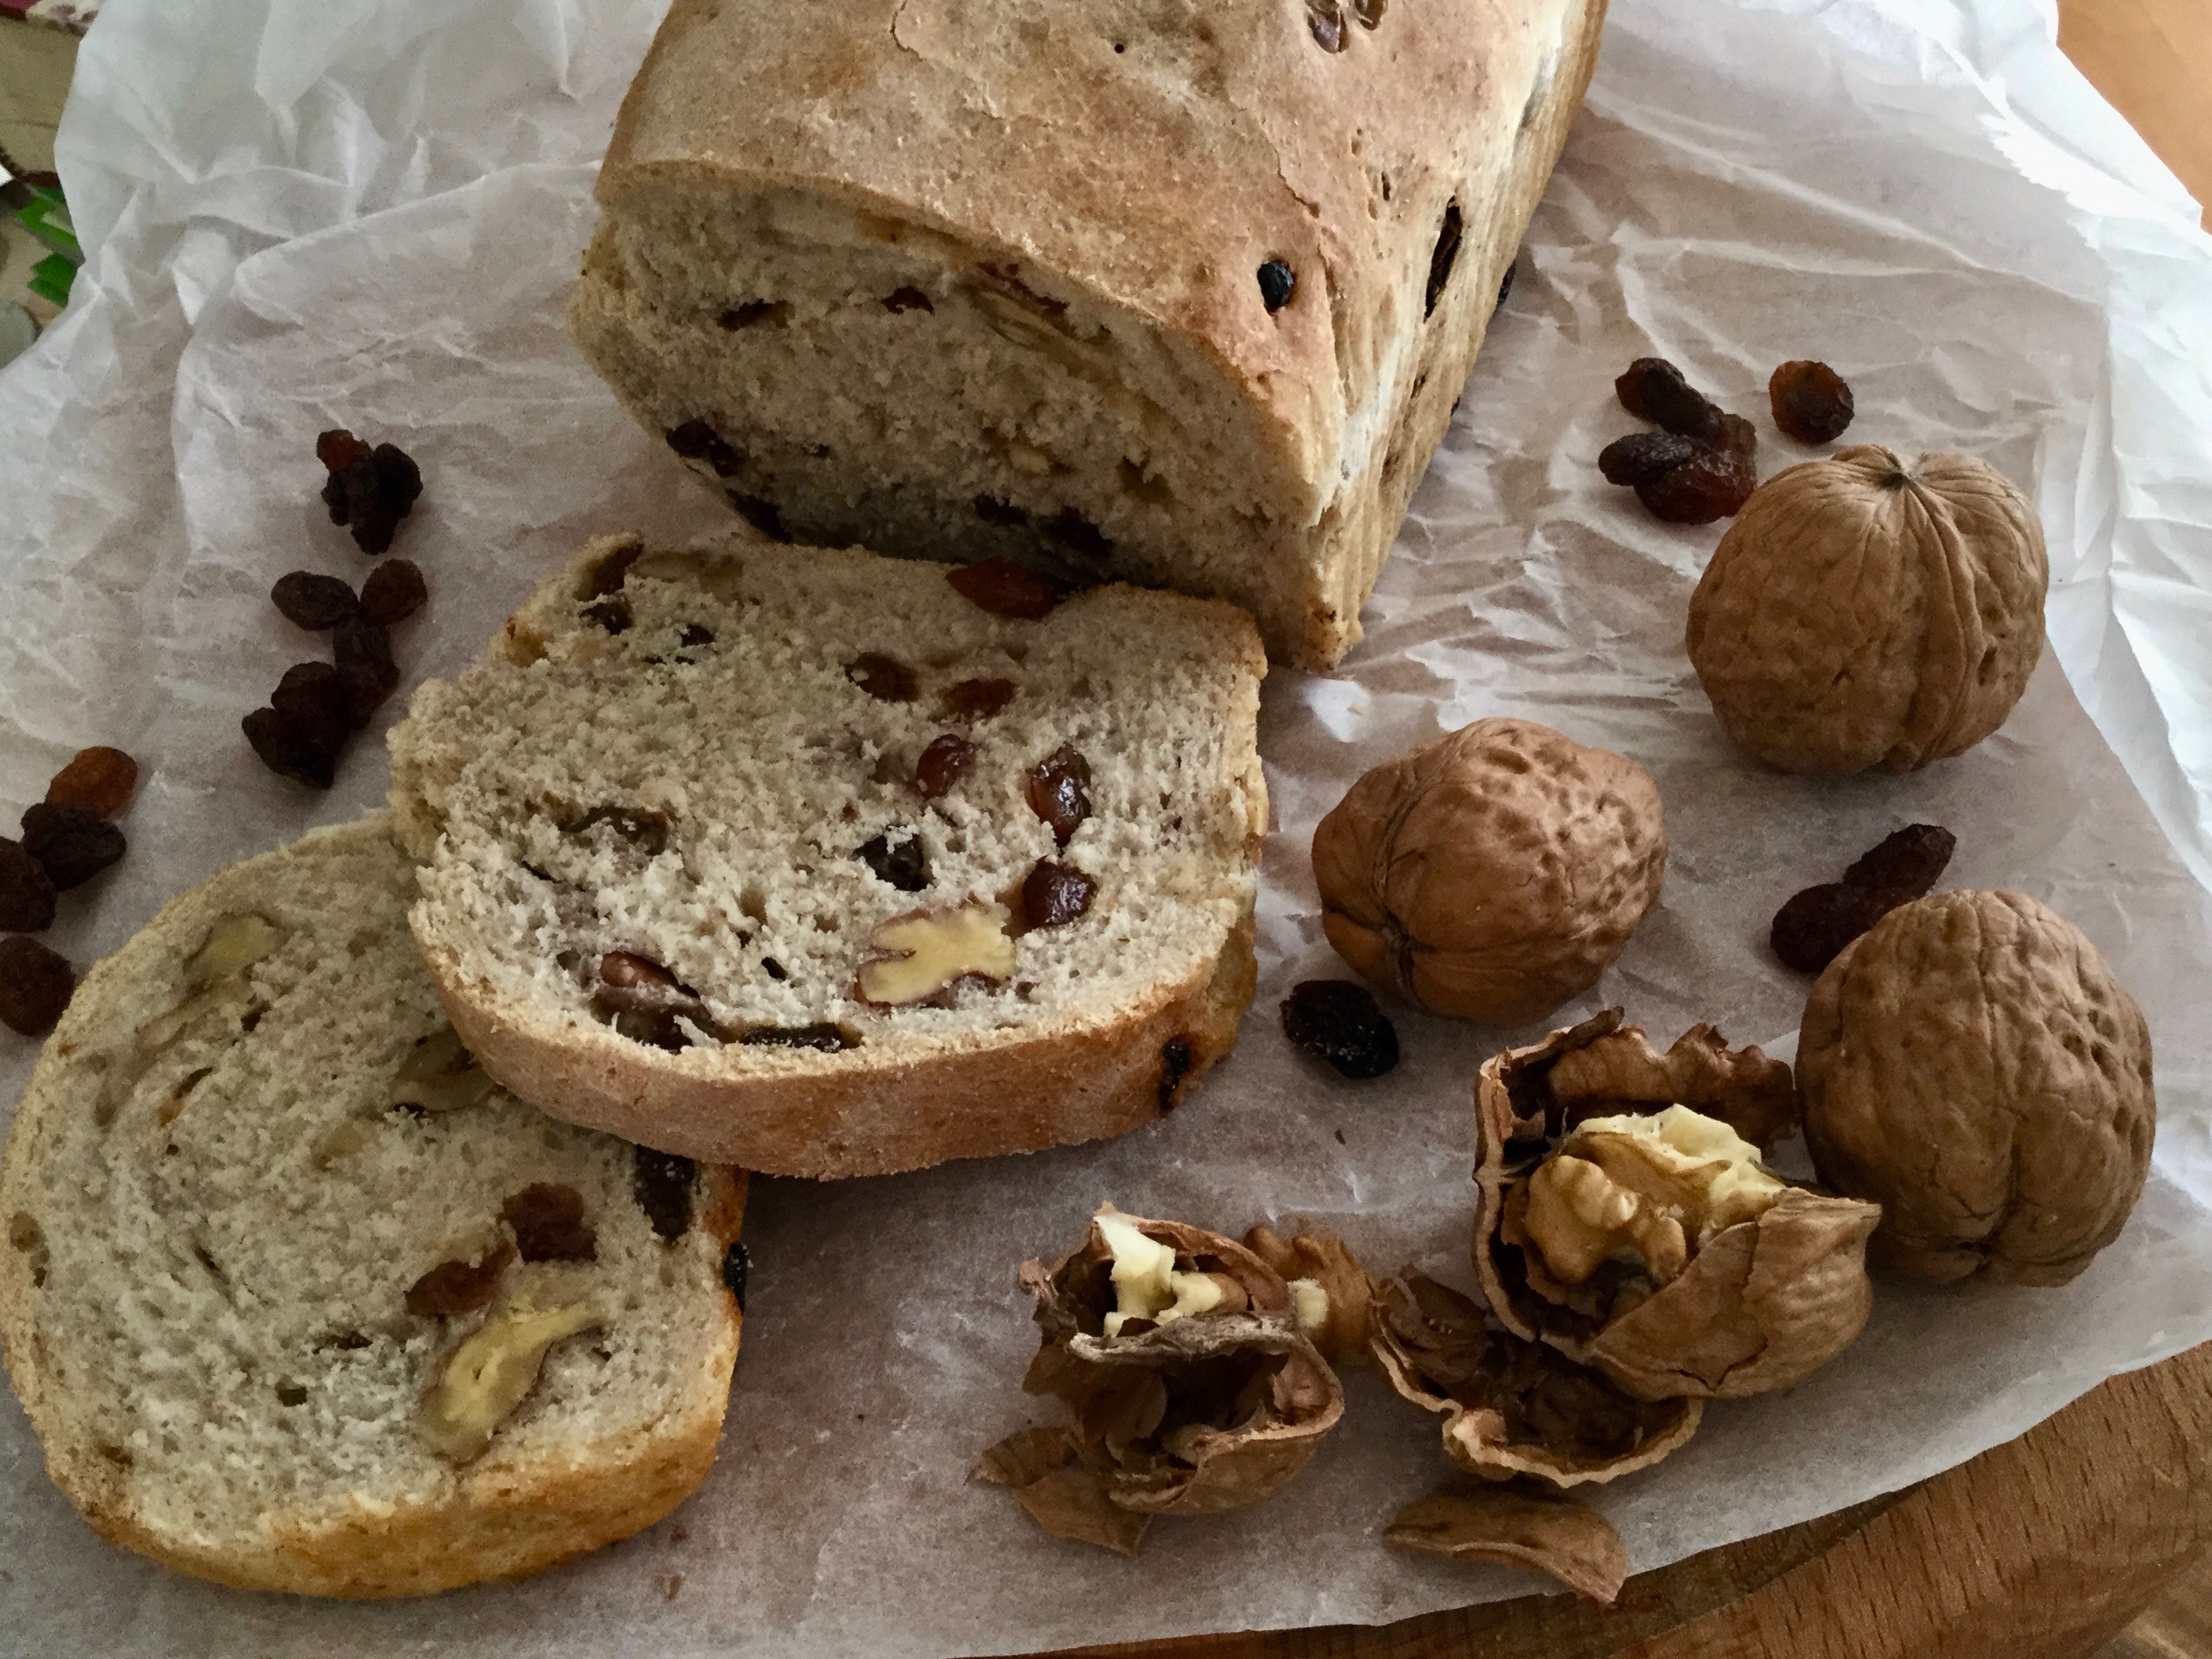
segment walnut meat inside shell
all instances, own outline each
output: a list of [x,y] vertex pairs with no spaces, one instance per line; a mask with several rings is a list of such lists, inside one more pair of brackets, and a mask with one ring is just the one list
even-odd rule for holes
[[1539,1018],[1591,985],[1620,951],[1660,891],[1667,848],[1659,792],[1647,774],[1627,760],[1525,720],[1488,718],[1370,770],[1316,827],[1311,853],[1329,941],[1361,974],[1431,1011],[1506,1026]]
[[1895,909],[1836,957],[1814,986],[1804,1017],[1798,1062],[1809,1148],[1823,1181],[1884,1207],[1870,1249],[1875,1265],[1938,1283],[1979,1276],[2036,1285],[2068,1282],[2119,1233],[2146,1180],[2155,1125],[2151,1045],[2143,1015],[2093,945],[2074,926],[2030,896],[2011,892],[1956,891],[1936,894]]

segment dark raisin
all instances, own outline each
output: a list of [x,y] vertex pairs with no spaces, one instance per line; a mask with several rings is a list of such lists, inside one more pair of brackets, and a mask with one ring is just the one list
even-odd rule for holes
[[619,546],[599,561],[591,572],[584,597],[592,599],[604,599],[620,593],[633,567],[643,555],[645,550],[642,542],[630,541]]
[[1070,865],[1040,860],[1024,881],[1021,890],[1023,917],[1027,928],[1038,929],[1065,926],[1080,918],[1087,910],[1096,890],[1096,882],[1085,873]]
[[37,932],[52,925],[56,911],[58,890],[40,861],[18,842],[0,837],[0,929],[15,932]]
[[1194,1064],[1195,1054],[1192,1042],[1187,1036],[1178,1036],[1164,1043],[1161,1050],[1162,1066],[1157,1095],[1159,1109],[1164,1113],[1171,1112],[1179,1104],[1183,1085]]
[[987,523],[1001,527],[1018,527],[1030,522],[1027,511],[1000,498],[987,494],[980,494],[974,498],[972,504],[975,512]]
[[360,604],[352,587],[341,579],[297,569],[280,577],[272,587],[270,599],[281,614],[297,626],[313,631],[329,629],[356,611]]
[[[472,1312],[489,1304],[500,1276],[515,1255],[514,1247],[502,1238],[475,1264],[454,1259],[438,1264],[419,1278],[404,1294],[406,1312],[419,1317],[446,1319]],[[366,1338],[351,1346],[367,1346]]]
[[1363,27],[1370,30],[1378,27],[1386,9],[1387,0],[1350,0],[1351,11]]
[[789,303],[756,300],[723,310],[717,318],[718,325],[726,330],[733,331],[754,326],[763,323],[781,323],[788,316]]
[[392,559],[378,565],[362,585],[359,605],[363,612],[374,622],[389,624],[404,619],[418,611],[428,599],[427,583],[418,566],[406,559]]
[[665,815],[641,808],[611,805],[596,807],[578,818],[559,824],[562,834],[578,837],[602,824],[610,825],[620,839],[636,847],[646,857],[656,857],[666,848],[670,825]]
[[770,956],[762,959],[761,966],[773,981],[782,982],[789,979],[788,972],[779,961]]
[[1897,906],[1909,901],[1911,895],[1876,887],[1856,887],[1837,882],[1814,886],[1792,896],[1774,915],[1770,932],[1770,945],[1776,956],[1790,967],[1806,973],[1818,973],[1853,941]]
[[619,635],[633,626],[634,616],[628,597],[618,595],[586,605],[581,615],[611,635]]
[[1808,446],[1832,441],[1850,424],[1855,414],[1855,401],[1850,386],[1829,365],[1816,361],[1799,360],[1782,363],[1770,378],[1770,399],[1775,424],[1789,437]]
[[913,701],[918,690],[915,672],[894,659],[875,653],[865,653],[845,665],[846,678],[872,698],[891,703],[902,703]]
[[912,830],[906,830],[904,839],[895,845],[890,842],[889,831],[877,836],[857,848],[856,855],[880,878],[896,890],[912,894],[926,890],[929,882],[926,851],[921,840]]
[[27,809],[21,817],[22,848],[40,863],[58,891],[65,891],[82,884],[122,859],[126,849],[126,839],[118,827],[83,808],[38,803]]
[[351,726],[344,689],[336,668],[326,663],[304,662],[289,668],[270,698],[270,708],[292,727],[335,757],[343,746]]
[[741,1243],[732,1242],[726,1249],[721,1268],[721,1279],[732,1297],[741,1315],[744,1312],[750,1269],[749,1253]]
[[1498,304],[1503,307],[1514,288],[1517,275],[1517,260],[1509,264],[1503,276],[1498,295]]
[[663,964],[635,952],[615,951],[604,954],[599,965],[599,985],[594,995],[605,1005],[617,1009],[641,1011],[665,1007],[688,996],[673,973]]
[[1455,198],[1447,204],[1434,248],[1425,287],[1425,317],[1432,315],[1453,271],[1462,239],[1462,216],[1460,206]]
[[680,628],[678,637],[679,648],[697,649],[713,644],[716,637],[711,630],[701,625],[688,623]]
[[739,471],[744,464],[742,456],[704,421],[694,419],[666,431],[665,439],[672,451],[684,459],[706,461],[718,477],[730,477]]
[[1284,260],[1270,258],[1258,267],[1257,278],[1265,308],[1269,314],[1278,313],[1290,303],[1294,295],[1296,285],[1296,272]]
[[1614,384],[1621,405],[1634,416],[1650,421],[1679,435],[1708,441],[1719,441],[1722,432],[1719,410],[1688,385],[1681,371],[1669,362],[1660,358],[1643,358],[1634,361]]
[[1308,26],[1313,38],[1325,51],[1334,53],[1343,52],[1346,46],[1345,28],[1339,0],[1307,0],[1306,6]]
[[97,745],[79,751],[51,781],[46,798],[52,804],[81,806],[109,819],[120,816],[129,805],[138,779],[139,769],[135,760],[124,750]]
[[1010,560],[994,557],[954,568],[947,572],[947,582],[970,602],[993,614],[1024,620],[1041,620],[1054,608],[1063,596],[1061,589],[1045,577]]
[[989,718],[1002,711],[1014,697],[1018,689],[1014,682],[1004,678],[981,678],[961,681],[944,690],[936,709],[939,719],[971,720]]
[[1723,410],[1719,413],[1721,434],[1714,447],[1747,463],[1755,460],[1758,443],[1756,428],[1747,418]]
[[673,1243],[682,1238],[691,1226],[697,1165],[688,1158],[639,1146],[634,1148],[633,1194],[657,1237],[665,1243]]
[[1386,1074],[1398,1064],[1400,1052],[1395,1029],[1366,987],[1344,980],[1322,980],[1300,982],[1279,1006],[1283,1029],[1288,1040],[1324,1060],[1346,1079],[1365,1079]]
[[915,309],[933,313],[934,307],[929,295],[916,287],[908,285],[898,288],[883,300],[882,304],[888,310],[897,315]]
[[858,1046],[858,1041],[838,1024],[823,1023],[796,1027],[760,1027],[746,1032],[739,1041],[745,1046],[770,1046],[805,1048],[824,1052],[842,1052]]
[[1597,463],[1602,475],[1610,483],[1627,487],[1650,483],[1686,462],[1699,451],[1695,441],[1660,430],[1632,434],[1610,442],[1601,453]]
[[41,1036],[52,1029],[70,1000],[76,981],[68,960],[36,940],[16,934],[0,939],[0,1023],[25,1036]]
[[370,459],[373,448],[347,430],[341,428],[325,431],[319,434],[316,445],[317,458],[328,471],[337,472],[358,461]]
[[1657,478],[1638,486],[1638,498],[1659,518],[1668,522],[1692,525],[1708,523],[1738,512],[1757,486],[1756,472],[1748,457],[1700,445],[1696,455]]
[[516,1249],[524,1262],[586,1261],[596,1260],[596,1231],[584,1220],[584,1199],[574,1188],[561,1184],[538,1182],[510,1196],[502,1206],[501,1214],[514,1235]]
[[1953,832],[1935,824],[1914,823],[1893,833],[1847,868],[1842,880],[1848,885],[1887,887],[1916,899],[1927,894],[1943,873],[1955,851],[1956,839]]
[[340,429],[319,434],[316,451],[330,474],[321,495],[334,524],[348,526],[361,550],[374,555],[388,550],[398,522],[410,513],[422,488],[418,467],[404,452],[387,442],[370,447],[349,433]]
[[249,713],[241,721],[242,731],[256,756],[271,770],[319,789],[331,787],[343,732],[335,738],[323,726],[281,714],[273,708],[261,708]]
[[332,632],[334,664],[345,696],[349,719],[356,728],[364,726],[398,684],[401,678],[392,656],[388,632],[383,624],[360,614],[343,619]]
[[787,544],[793,539],[783,522],[780,510],[775,504],[760,496],[750,495],[734,495],[730,497],[732,507],[757,530],[770,540]]
[[921,752],[915,767],[915,787],[925,799],[936,799],[946,794],[973,766],[979,754],[974,744],[950,732],[934,738]]
[[1057,844],[1064,848],[1092,810],[1087,790],[1092,776],[1086,757],[1071,745],[1064,744],[1032,769],[1027,788],[1028,801],[1034,813],[1051,828]]

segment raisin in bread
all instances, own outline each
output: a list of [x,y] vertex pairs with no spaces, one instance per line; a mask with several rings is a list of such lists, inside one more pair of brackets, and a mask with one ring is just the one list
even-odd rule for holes
[[596,543],[540,591],[471,672],[423,686],[391,739],[396,820],[422,868],[414,928],[461,1036],[507,1087],[551,1113],[674,1152],[809,1177],[880,1173],[1121,1133],[1174,1107],[1190,1082],[1231,1047],[1255,984],[1251,921],[1267,802],[1254,730],[1265,657],[1249,617],[1228,605],[1114,586],[1081,592],[1035,620],[1000,613],[1048,605],[1025,573],[778,546],[743,534],[693,552],[648,551],[633,538]]
[[405,924],[413,872],[378,814],[228,869],[177,900],[86,979],[38,1062],[0,1162],[0,1326],[9,1367],[57,1483],[104,1536],[185,1571],[235,1586],[349,1597],[410,1595],[534,1572],[649,1525],[693,1491],[711,1465],[739,1337],[741,1172],[692,1166],[550,1120],[495,1090],[455,1042]]
[[1359,613],[1451,410],[1594,64],[1604,0],[1222,0],[1203,6],[1084,0],[997,7],[898,0],[676,0],[624,104],[597,188],[603,211],[569,313],[571,333],[631,413],[756,524],[778,535],[940,558],[1022,556],[1242,603],[1279,659],[1327,669],[1359,637]]

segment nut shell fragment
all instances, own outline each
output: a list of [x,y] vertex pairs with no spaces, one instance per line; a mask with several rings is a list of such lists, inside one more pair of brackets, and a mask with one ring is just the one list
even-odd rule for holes
[[1605,1516],[1576,1499],[1530,1481],[1517,1481],[1502,1486],[1442,1487],[1401,1511],[1384,1533],[1384,1542],[1392,1548],[1534,1569],[1549,1575],[1577,1594],[1607,1607],[1613,1604],[1628,1573],[1625,1541]]

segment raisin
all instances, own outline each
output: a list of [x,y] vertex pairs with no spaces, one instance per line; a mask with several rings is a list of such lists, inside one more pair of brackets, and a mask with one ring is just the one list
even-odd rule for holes
[[668,430],[665,435],[668,447],[682,459],[706,461],[718,477],[727,478],[738,473],[744,465],[743,457],[704,421],[694,419]]
[[912,309],[933,313],[933,302],[927,293],[916,287],[907,285],[896,289],[882,301],[883,307],[895,314],[902,314]]
[[824,1023],[796,1027],[760,1027],[746,1032],[739,1041],[744,1046],[770,1046],[805,1048],[830,1053],[840,1052],[859,1046],[857,1041],[836,1024]]
[[633,613],[627,597],[617,595],[611,598],[602,599],[584,607],[581,615],[611,635],[618,635],[627,631],[633,624]]
[[789,979],[788,972],[779,961],[771,957],[764,957],[762,960],[761,966],[773,981],[782,982]]
[[584,1221],[584,1199],[574,1188],[560,1184],[538,1182],[510,1196],[502,1206],[501,1214],[514,1235],[516,1249],[524,1261],[586,1261],[596,1260],[596,1231]]
[[750,1255],[742,1243],[733,1242],[726,1248],[721,1269],[722,1280],[732,1297],[741,1315],[744,1312],[750,1271]]
[[1291,302],[1296,289],[1296,273],[1287,263],[1280,259],[1270,258],[1257,268],[1257,280],[1266,311],[1271,315],[1280,311]]
[[916,893],[925,890],[929,884],[926,852],[920,837],[908,830],[904,839],[894,847],[890,842],[890,831],[877,836],[856,849],[856,855],[881,879],[902,892]]
[[918,692],[915,673],[894,658],[866,652],[845,665],[845,678],[872,698],[894,704],[912,702]]
[[1085,914],[1097,888],[1094,879],[1070,865],[1040,860],[1024,881],[1020,893],[1025,927],[1036,929],[1066,926]]
[[37,932],[50,927],[54,918],[57,903],[57,889],[39,860],[19,842],[0,837],[0,929],[14,932]]
[[1113,543],[1098,526],[1077,509],[1068,507],[1061,509],[1040,527],[1043,534],[1077,558],[1096,562],[1109,559],[1115,548]]
[[271,707],[255,709],[243,718],[241,728],[254,753],[273,771],[317,788],[328,789],[332,785],[343,735],[334,740],[322,727],[283,714]]
[[84,808],[40,803],[29,807],[21,817],[23,848],[38,860],[58,891],[70,890],[121,860],[126,849],[125,836],[118,827]]
[[989,718],[1001,712],[1014,697],[1018,688],[1013,681],[1001,678],[981,678],[961,681],[944,690],[938,705],[938,717],[948,720],[972,720]]
[[128,806],[138,780],[139,766],[129,754],[112,747],[95,746],[81,750],[51,781],[46,798],[50,804],[81,806],[109,819],[120,816]]
[[780,323],[789,314],[789,303],[756,300],[724,310],[718,315],[717,323],[725,330],[734,331],[759,325],[763,322]]
[[1853,886],[1837,882],[1814,886],[1792,896],[1776,914],[1770,930],[1770,945],[1776,956],[1790,967],[1806,973],[1819,973],[1846,946],[1911,896],[1879,888]]
[[1929,893],[1948,865],[1957,846],[1954,834],[1938,825],[1916,823],[1893,833],[1847,868],[1842,880],[1848,885],[1887,887],[1899,890],[1913,899]]
[[1345,980],[1321,980],[1300,982],[1279,1006],[1283,1029],[1289,1041],[1324,1060],[1346,1079],[1364,1079],[1384,1075],[1396,1066],[1401,1054],[1395,1027],[1365,987]]
[[349,432],[338,428],[319,435],[316,453],[331,473],[321,493],[333,523],[348,527],[362,552],[376,556],[388,550],[398,522],[410,513],[422,488],[419,469],[410,457],[394,445],[381,442],[372,448]]
[[1696,454],[1658,478],[1637,486],[1638,496],[1654,514],[1667,522],[1691,525],[1709,523],[1738,512],[1757,486],[1756,472],[1747,457],[1700,445]]
[[1092,775],[1086,759],[1073,746],[1064,744],[1032,769],[1027,788],[1028,801],[1034,813],[1051,828],[1058,845],[1065,848],[1082,823],[1091,814],[1091,805],[1087,791]]
[[297,626],[313,631],[326,630],[355,612],[359,604],[354,591],[345,581],[335,577],[296,569],[279,578],[271,588],[271,600],[281,614]]
[[697,1166],[690,1158],[639,1146],[634,1148],[633,1194],[657,1237],[665,1243],[674,1243],[688,1232],[692,1221]]
[[1162,1069],[1156,1095],[1161,1113],[1171,1112],[1179,1104],[1182,1086],[1194,1064],[1195,1054],[1192,1042],[1186,1036],[1178,1036],[1164,1043],[1161,1050]]
[[0,939],[0,1023],[25,1036],[40,1036],[52,1030],[67,1006],[76,984],[73,970],[66,959],[34,939],[17,935]]
[[1720,411],[1705,397],[1689,386],[1680,368],[1661,357],[1637,359],[1614,382],[1621,405],[1631,414],[1652,422],[1679,435],[1711,441],[1721,437]]
[[1509,264],[1503,276],[1498,295],[1498,305],[1504,306],[1513,289],[1517,276],[1517,259]]
[[995,615],[1030,621],[1040,620],[1053,610],[1063,596],[1060,588],[1042,575],[1007,559],[992,558],[949,569],[945,578],[953,588],[980,608]]
[[337,471],[357,461],[368,459],[372,453],[371,447],[360,440],[349,431],[341,428],[325,431],[319,434],[316,445],[317,459],[328,471]]
[[619,1010],[639,1011],[665,1007],[686,995],[673,973],[663,964],[635,952],[615,951],[604,954],[599,965],[599,986],[594,995],[605,1005]]
[[1350,0],[1352,13],[1364,27],[1372,30],[1378,27],[1386,9],[1387,0]]
[[350,724],[343,685],[335,667],[323,662],[303,662],[289,668],[270,699],[270,708],[282,718],[335,757],[344,743]]
[[732,506],[757,530],[770,540],[781,544],[789,544],[793,538],[784,525],[780,510],[775,504],[760,496],[749,495],[734,495],[730,498]]
[[979,753],[974,744],[956,735],[947,733],[936,738],[922,750],[915,767],[915,787],[925,799],[936,799],[946,794],[973,766]]
[[1633,486],[1652,482],[1692,458],[1699,448],[1693,441],[1665,432],[1645,431],[1624,436],[1606,446],[1598,457],[1599,470],[1607,481],[1620,486]]
[[333,631],[333,656],[338,678],[345,696],[349,717],[356,729],[365,726],[399,684],[400,675],[392,657],[388,633],[383,624],[360,614],[343,619]]
[[1323,50],[1332,53],[1342,52],[1346,44],[1343,18],[1338,0],[1307,0],[1306,8],[1308,26],[1312,37]]
[[411,616],[428,600],[427,583],[418,566],[406,559],[393,559],[378,565],[365,580],[360,592],[360,608],[373,621],[388,625]]
[[980,494],[973,499],[972,506],[977,515],[988,524],[1001,527],[1018,527],[1029,523],[1029,514],[1024,509],[1000,498],[987,494]]
[[633,540],[610,552],[595,565],[591,572],[584,597],[596,599],[611,597],[621,592],[631,569],[643,555],[645,550],[642,543]]
[[1455,198],[1447,204],[1432,254],[1425,288],[1425,318],[1432,315],[1453,271],[1462,239],[1462,218],[1460,206]]
[[[444,1319],[470,1313],[489,1304],[499,1277],[515,1255],[514,1247],[502,1239],[476,1264],[456,1260],[441,1262],[421,1276],[405,1292],[404,1304],[407,1312],[419,1317]],[[364,1339],[354,1346],[368,1346]]]
[[562,823],[558,827],[562,834],[577,837],[602,824],[610,824],[622,840],[636,847],[648,858],[657,856],[666,848],[670,825],[665,815],[640,808],[617,805],[605,805],[592,809],[579,818]]
[[1855,401],[1850,386],[1826,362],[1798,359],[1781,364],[1770,378],[1770,399],[1775,424],[1788,436],[1803,444],[1813,445],[1833,441],[1850,423],[1855,415]]

